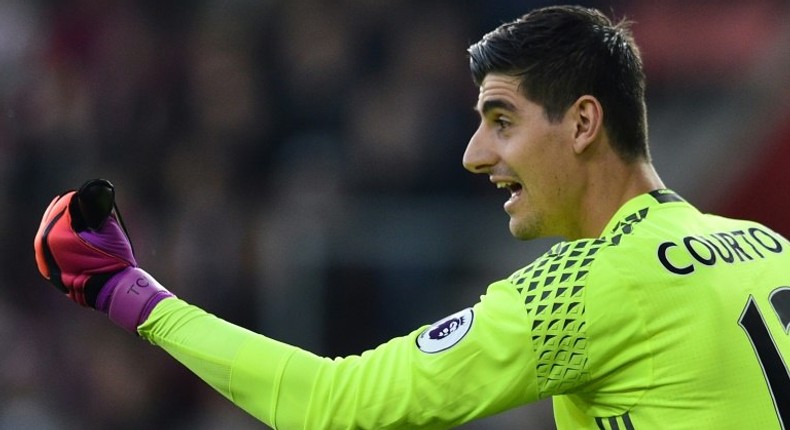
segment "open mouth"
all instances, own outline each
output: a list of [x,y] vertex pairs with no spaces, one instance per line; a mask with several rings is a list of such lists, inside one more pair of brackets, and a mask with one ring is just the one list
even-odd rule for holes
[[496,184],[497,188],[502,189],[509,191],[510,197],[506,204],[510,203],[516,200],[520,195],[523,187],[520,183],[516,182],[497,182]]

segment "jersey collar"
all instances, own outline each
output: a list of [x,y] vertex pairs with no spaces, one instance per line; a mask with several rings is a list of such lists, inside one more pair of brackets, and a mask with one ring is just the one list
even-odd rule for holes
[[670,203],[681,202],[686,203],[686,201],[673,191],[669,189],[659,189],[639,195],[631,199],[621,206],[607,224],[600,236],[605,236],[611,233],[622,224],[623,221],[636,217],[643,218],[650,208],[661,205]]

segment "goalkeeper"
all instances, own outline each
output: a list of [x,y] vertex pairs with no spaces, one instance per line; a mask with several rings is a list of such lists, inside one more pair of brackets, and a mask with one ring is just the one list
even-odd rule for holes
[[56,197],[45,213],[34,243],[39,271],[74,301],[107,313],[113,322],[164,349],[228,399],[274,429],[444,429],[552,396],[558,429],[790,429],[790,242],[761,224],[704,214],[666,188],[652,167],[648,150],[643,70],[639,52],[625,23],[613,23],[597,10],[562,6],[538,9],[495,29],[469,48],[472,75],[480,91],[476,107],[481,119],[462,160],[469,171],[482,174],[510,195],[504,205],[512,235],[522,240],[555,235],[565,239],[531,264],[490,285],[478,303],[357,356],[329,359],[235,326],[176,297],[137,265],[127,234],[113,205],[111,184],[99,181]]

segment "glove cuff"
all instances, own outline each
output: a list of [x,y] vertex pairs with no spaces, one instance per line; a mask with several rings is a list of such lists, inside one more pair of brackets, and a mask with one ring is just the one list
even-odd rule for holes
[[127,331],[137,333],[137,327],[146,320],[155,306],[163,299],[174,296],[145,271],[136,267],[129,267],[116,274],[109,279],[99,293],[96,299],[96,309],[107,314],[112,321]]

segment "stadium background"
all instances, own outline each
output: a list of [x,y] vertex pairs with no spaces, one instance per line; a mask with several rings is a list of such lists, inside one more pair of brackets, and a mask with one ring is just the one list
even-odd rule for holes
[[[461,168],[460,158],[477,120],[471,108],[477,95],[469,77],[465,48],[493,27],[547,1],[206,0],[193,2],[112,0],[0,0],[0,231],[0,429],[247,429],[262,428],[157,349],[119,331],[96,312],[81,312],[38,277],[33,263],[32,240],[42,212],[54,193],[100,175],[113,181],[142,265],[180,296],[231,321],[328,356],[356,353],[473,303],[490,282],[508,275],[542,252],[551,241],[520,243],[510,239],[501,207],[506,195]],[[582,2],[637,21],[634,30],[646,61],[651,142],[655,163],[667,184],[703,209],[759,219],[790,236],[790,136],[790,5],[784,0],[641,1]],[[463,429],[552,429],[550,405],[544,402],[469,425]]]

